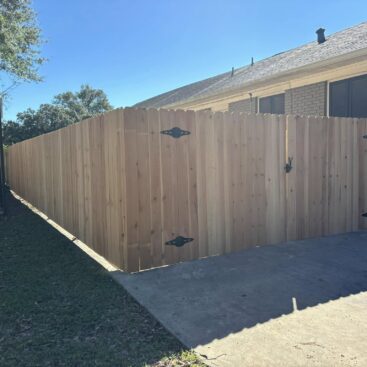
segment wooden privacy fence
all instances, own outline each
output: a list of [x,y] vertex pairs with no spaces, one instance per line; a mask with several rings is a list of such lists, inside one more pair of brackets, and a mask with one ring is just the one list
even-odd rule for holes
[[367,219],[361,215],[367,211],[367,140],[362,137],[367,134],[367,123],[365,119],[358,119],[284,116],[161,110],[119,109],[103,115],[11,146],[8,153],[8,181],[13,190],[115,265],[128,271],[135,271],[207,256],[231,252],[252,246],[358,230],[367,227]]

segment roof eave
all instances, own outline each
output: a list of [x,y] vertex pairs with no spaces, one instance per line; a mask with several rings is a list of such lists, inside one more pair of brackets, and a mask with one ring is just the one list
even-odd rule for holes
[[341,64],[348,62],[357,62],[359,58],[367,56],[367,48],[359,50],[335,57],[303,66],[267,77],[243,84],[235,88],[231,88],[219,93],[214,93],[208,96],[196,98],[195,97],[176,103],[161,106],[160,108],[166,108],[168,109],[180,107],[184,108],[187,105],[192,105],[193,102],[198,103],[204,103],[214,99],[212,98],[219,99],[226,96],[238,93],[244,90],[254,89],[262,86],[265,84],[271,84],[284,81],[298,74],[302,73],[302,77],[318,71],[322,71],[322,69],[331,65],[337,67]]

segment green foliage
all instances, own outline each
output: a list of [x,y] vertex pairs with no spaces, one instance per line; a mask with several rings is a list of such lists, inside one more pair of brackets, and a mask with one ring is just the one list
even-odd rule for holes
[[69,92],[62,93],[54,97],[54,104],[63,108],[71,113],[71,117],[76,121],[79,121],[104,112],[112,109],[112,108],[105,93],[99,89],[94,89],[87,85],[82,85],[80,91],[75,93]]
[[25,139],[23,136],[23,131],[18,123],[11,121],[7,121],[3,126],[3,142],[5,146],[10,145],[14,143],[16,143]]
[[3,128],[4,132],[4,144],[9,145],[55,130],[66,126],[70,123],[71,119],[67,112],[58,106],[50,104],[42,104],[37,111],[32,109],[28,109],[25,111],[18,114],[16,122],[10,121],[6,122]]
[[40,31],[36,23],[36,15],[30,6],[30,0],[0,0],[0,71],[5,73],[12,77],[19,79],[30,81],[38,81],[41,79],[38,73],[38,67],[43,63],[45,59],[41,58],[39,48],[42,41]]
[[65,92],[54,97],[53,103],[49,104],[42,104],[38,110],[28,109],[24,112],[18,113],[16,122],[10,120],[4,124],[4,144],[9,145],[64,127],[68,125],[96,115],[112,109],[112,108],[105,93],[99,89],[94,89],[88,85],[82,85],[80,90],[76,93],[70,92]]

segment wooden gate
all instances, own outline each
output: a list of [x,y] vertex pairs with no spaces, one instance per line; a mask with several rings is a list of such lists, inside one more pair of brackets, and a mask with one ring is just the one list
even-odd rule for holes
[[[128,110],[125,114],[126,163],[127,221],[127,238],[129,270],[138,270],[173,263],[198,257],[198,223],[196,155],[196,137],[195,114],[192,112],[156,110]],[[190,135],[181,137],[169,135],[168,131],[177,126],[185,131],[189,131]],[[189,246],[184,246],[180,241],[180,236],[187,239],[192,238]]]
[[280,242],[286,240],[285,170],[285,150],[286,116],[236,114],[186,111],[125,110],[127,221],[127,238],[129,271],[133,271],[242,249],[256,244]]
[[329,118],[288,116],[288,134],[287,147],[289,156],[293,157],[295,168],[293,172],[287,176],[287,239],[292,240],[353,231],[358,230],[359,221],[361,216],[359,205],[359,189],[361,168],[359,164],[359,146],[363,144],[362,138],[358,130],[358,124],[363,124],[363,120],[340,118]]

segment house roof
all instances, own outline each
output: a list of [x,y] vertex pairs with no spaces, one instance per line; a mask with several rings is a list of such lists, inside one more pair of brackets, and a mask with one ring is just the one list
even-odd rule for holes
[[367,21],[360,24],[333,34],[326,36],[326,41],[320,44],[316,41],[308,43],[304,45],[275,55],[257,62],[252,65],[248,65],[235,70],[233,76],[228,72],[200,81],[181,87],[135,104],[134,107],[153,108],[157,108],[187,102],[194,100],[212,96],[229,91],[238,89],[243,86],[250,85],[259,81],[272,78],[280,74],[334,58],[367,48]]

